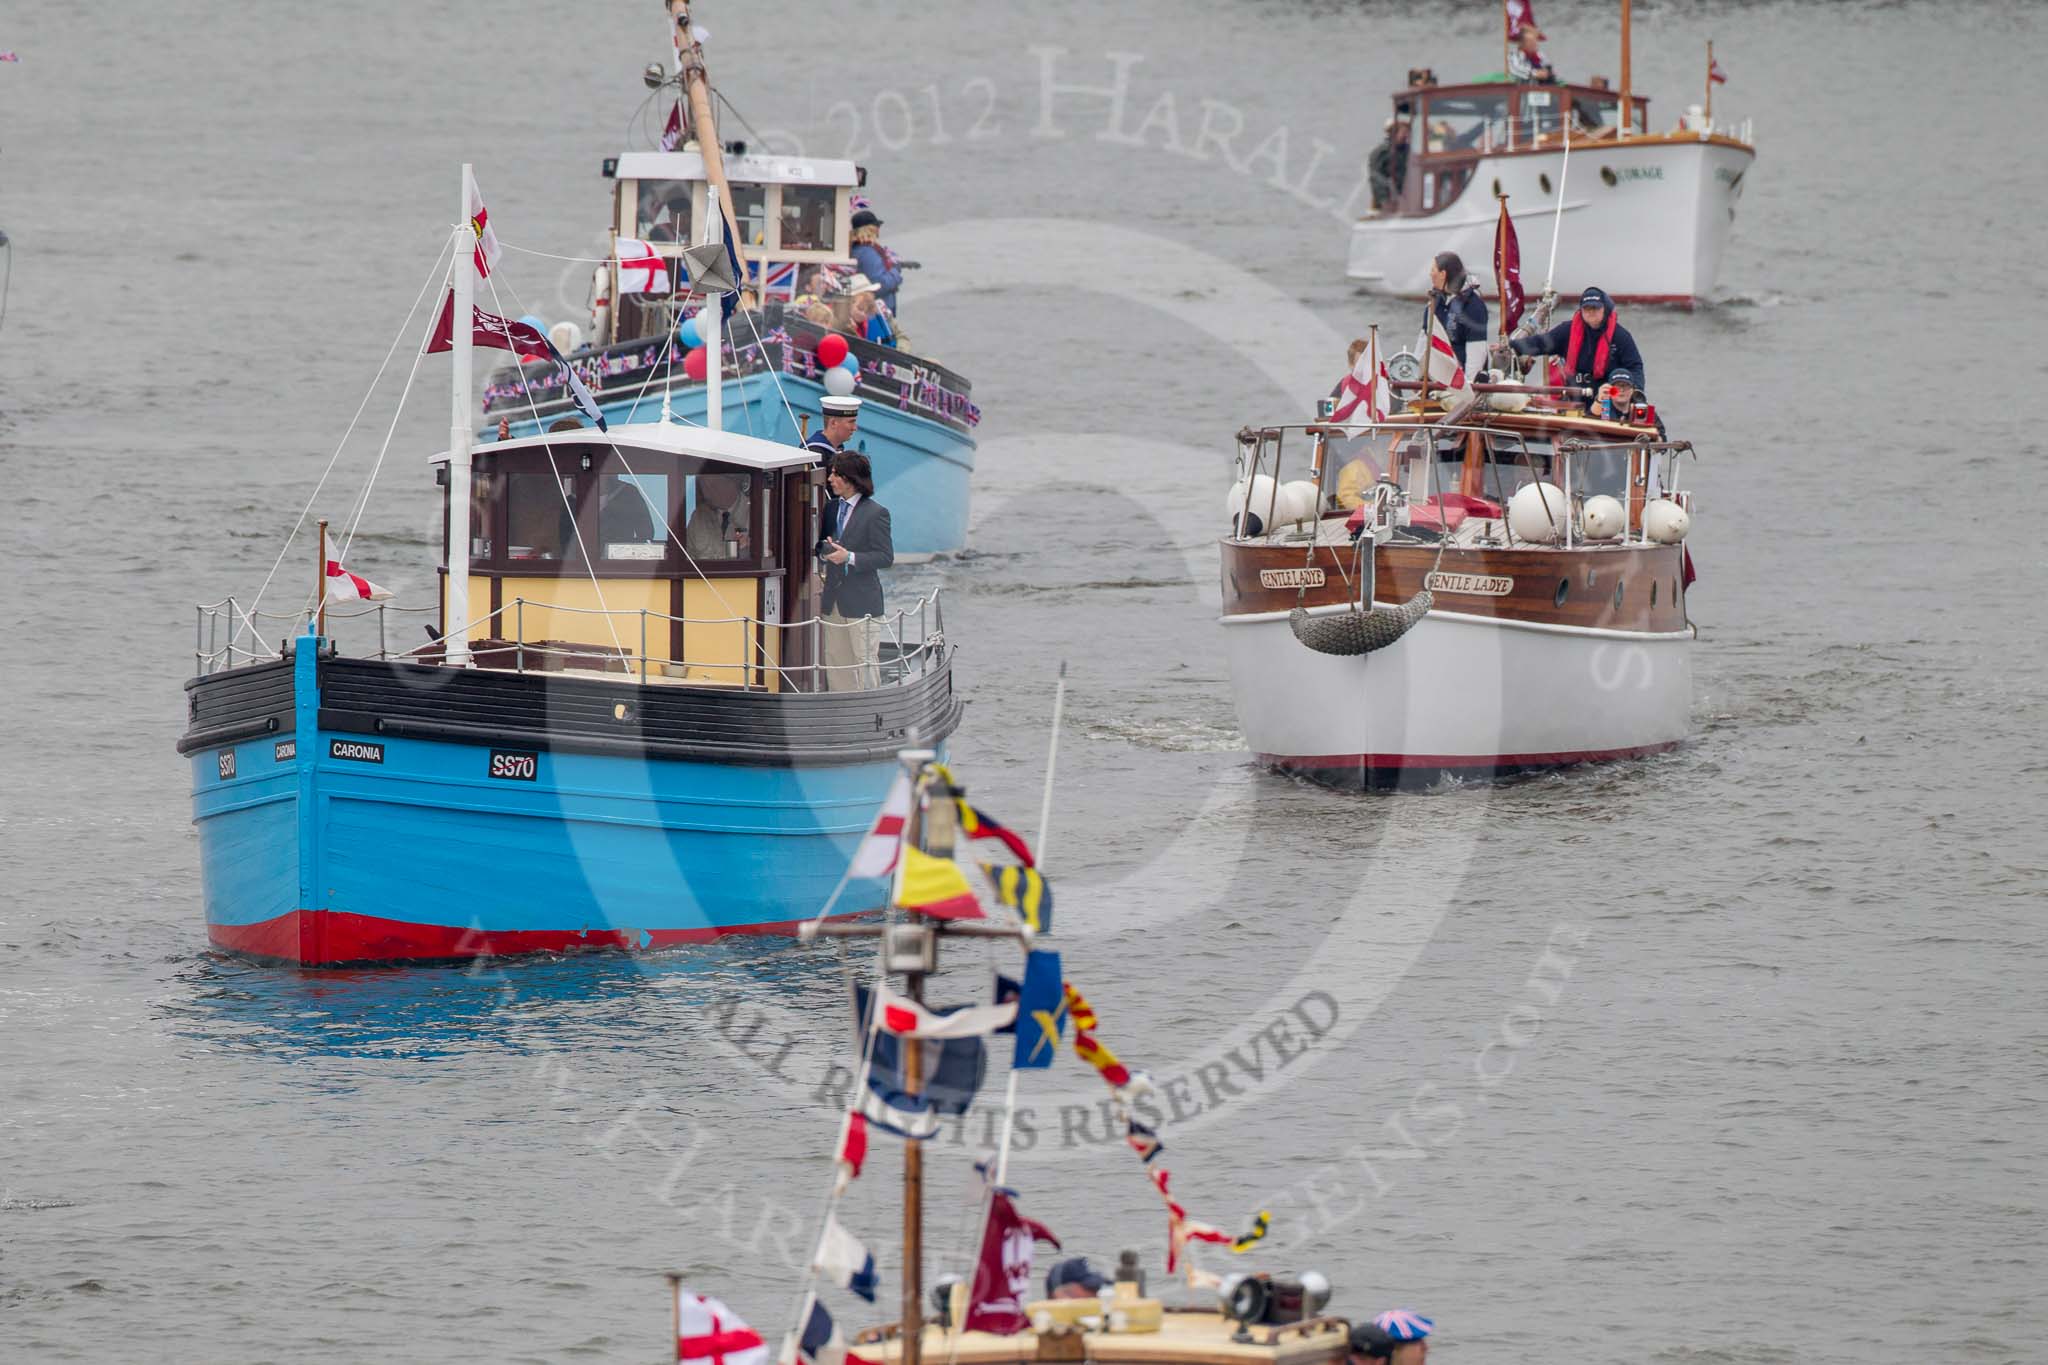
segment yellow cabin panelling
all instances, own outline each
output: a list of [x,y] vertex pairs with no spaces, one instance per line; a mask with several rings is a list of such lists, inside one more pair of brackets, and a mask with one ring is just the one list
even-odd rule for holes
[[[494,635],[509,635],[509,631],[496,629],[496,623],[486,620],[490,612],[490,578],[473,574],[470,579],[469,612],[470,628],[467,633],[469,639],[476,640]],[[454,576],[443,575],[442,580],[442,618],[445,623],[448,619]]]
[[692,678],[709,680],[728,685],[741,685],[754,680],[762,661],[753,647],[755,633],[748,623],[757,611],[758,579],[685,580],[680,652]]
[[502,582],[503,611],[496,634],[505,639],[550,640],[622,648],[629,656],[641,654],[642,609],[646,610],[647,654],[659,658],[666,654],[667,623],[663,618],[670,612],[670,585],[667,579],[605,579],[595,586],[589,578],[505,578]]

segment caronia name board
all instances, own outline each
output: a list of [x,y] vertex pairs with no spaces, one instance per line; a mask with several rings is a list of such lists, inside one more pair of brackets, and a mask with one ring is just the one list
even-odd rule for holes
[[1434,592],[1469,595],[1506,596],[1512,592],[1514,580],[1508,576],[1491,576],[1453,573],[1433,572],[1425,576],[1425,587]]

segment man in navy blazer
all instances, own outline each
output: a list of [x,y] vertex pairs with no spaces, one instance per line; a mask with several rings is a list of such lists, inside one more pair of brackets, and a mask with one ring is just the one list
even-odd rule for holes
[[873,500],[873,477],[866,455],[844,450],[833,458],[827,482],[833,495],[824,512],[817,554],[823,565],[823,652],[829,690],[859,690],[879,686],[880,619],[885,607],[879,572],[894,563],[889,510]]

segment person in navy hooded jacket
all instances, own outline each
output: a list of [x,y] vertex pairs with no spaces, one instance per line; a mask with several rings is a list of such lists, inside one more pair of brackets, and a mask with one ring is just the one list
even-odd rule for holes
[[1615,369],[1631,373],[1638,393],[1647,389],[1641,355],[1631,334],[1620,326],[1611,297],[1602,288],[1590,287],[1583,292],[1579,308],[1567,320],[1542,333],[1510,339],[1509,345],[1518,356],[1561,356],[1567,385],[1598,388]]

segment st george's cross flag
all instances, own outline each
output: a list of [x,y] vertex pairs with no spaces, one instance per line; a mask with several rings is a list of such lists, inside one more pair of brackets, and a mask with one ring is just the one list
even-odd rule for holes
[[647,293],[669,293],[670,287],[667,261],[648,241],[620,237],[616,241],[616,254],[618,262],[619,294],[624,295]]
[[1388,406],[1386,395],[1387,376],[1384,365],[1379,362],[1373,347],[1360,353],[1358,361],[1340,383],[1341,397],[1331,413],[1331,420],[1338,422],[1350,421],[1362,407],[1365,413],[1360,420],[1381,421],[1385,419]]
[[768,1365],[770,1352],[760,1336],[718,1299],[696,1293],[678,1286],[676,1361],[702,1362],[706,1365]]
[[832,1215],[828,1215],[813,1268],[840,1287],[848,1290],[870,1303],[875,1302],[879,1279],[874,1258],[867,1248]]
[[1467,387],[1467,377],[1461,360],[1457,356],[1439,318],[1431,313],[1425,377],[1434,386],[1461,391]]
[[472,177],[466,183],[467,210],[469,217],[469,225],[475,240],[473,259],[477,276],[486,280],[502,255],[502,248],[490,223],[488,210]]
[[894,870],[911,807],[912,789],[909,774],[900,770],[874,821],[855,854],[848,871],[849,878],[877,878],[889,875]]
[[388,600],[394,595],[391,591],[344,569],[338,561],[328,560],[325,567],[327,583],[326,594],[329,599],[377,601]]

